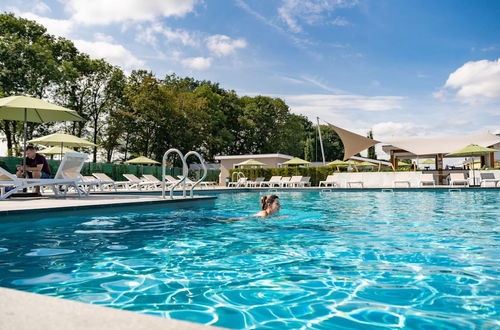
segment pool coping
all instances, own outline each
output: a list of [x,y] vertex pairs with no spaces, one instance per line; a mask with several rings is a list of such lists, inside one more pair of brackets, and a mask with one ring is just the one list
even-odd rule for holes
[[[115,194],[106,196],[100,196],[92,195],[93,201],[86,198],[79,199],[79,198],[56,199],[54,198],[36,199],[37,202],[46,201],[48,205],[37,206],[29,205],[29,209],[27,204],[33,201],[33,199],[17,200],[13,203],[9,204],[6,209],[0,210],[0,215],[2,221],[9,217],[24,215],[37,215],[42,216],[48,213],[56,213],[76,211],[93,211],[98,208],[101,211],[119,212],[124,211],[138,211],[146,209],[154,209],[184,207],[191,207],[212,205],[217,197],[215,196],[208,196],[180,197],[176,196],[172,199],[168,198],[150,197],[147,195],[140,195],[136,194]],[[70,201],[69,205],[63,205],[65,201]],[[138,200],[132,200],[135,196]],[[0,208],[3,204],[0,200]],[[83,205],[77,205],[79,201]]]
[[0,287],[0,329],[7,329],[28,330],[34,329],[57,330],[61,329],[84,330],[100,329],[115,330],[136,330],[140,329],[155,330],[176,330],[180,329],[195,330],[223,329],[223,328],[186,321],[171,319],[108,307],[90,304],[67,299],[54,297],[7,288]]

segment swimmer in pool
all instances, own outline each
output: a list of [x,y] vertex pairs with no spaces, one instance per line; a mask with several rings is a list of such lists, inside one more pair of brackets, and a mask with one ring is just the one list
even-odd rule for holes
[[280,204],[279,197],[276,195],[266,195],[261,198],[260,202],[261,206],[261,211],[254,215],[254,217],[258,217],[265,218],[271,215],[278,213],[280,210],[281,205]]
[[[261,198],[260,202],[261,206],[261,211],[251,216],[232,218],[225,220],[219,220],[219,222],[229,223],[240,220],[247,219],[251,217],[265,218],[269,216],[273,215],[279,212],[281,207],[278,195],[266,195]],[[284,216],[279,218],[285,218]]]

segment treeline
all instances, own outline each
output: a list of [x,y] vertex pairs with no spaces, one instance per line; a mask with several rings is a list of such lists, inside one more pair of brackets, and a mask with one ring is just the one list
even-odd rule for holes
[[[90,139],[99,146],[93,150],[94,161],[100,156],[108,162],[121,161],[140,154],[158,160],[168,148],[175,147],[183,151],[194,150],[200,151],[208,161],[220,154],[284,153],[310,160],[321,160],[316,133],[318,128],[304,116],[293,114],[281,98],[238,96],[235,91],[223,89],[216,83],[169,75],[165,77],[158,77],[150,71],[138,70],[126,75],[121,68],[112,65],[102,59],[93,59],[78,50],[70,40],[48,34],[45,28],[36,22],[16,17],[11,13],[0,14],[0,97],[12,95],[28,95],[39,97],[77,111],[82,117],[87,118],[86,122],[34,124],[29,124],[29,138],[49,134],[62,129],[71,134]],[[20,154],[22,122],[0,121],[0,127],[8,148],[9,156]],[[327,126],[321,126],[327,160],[342,158],[343,150],[339,137]]]

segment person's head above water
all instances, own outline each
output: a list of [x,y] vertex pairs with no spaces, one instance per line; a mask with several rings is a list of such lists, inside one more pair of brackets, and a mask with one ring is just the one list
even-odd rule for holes
[[265,195],[260,200],[262,212],[266,212],[266,215],[271,215],[279,212],[280,210],[280,204],[279,197],[276,195]]

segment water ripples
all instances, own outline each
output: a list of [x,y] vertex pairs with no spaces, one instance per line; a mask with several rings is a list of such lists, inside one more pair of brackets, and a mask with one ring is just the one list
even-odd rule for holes
[[397,192],[392,194],[372,192],[280,193],[283,218],[249,219],[228,223],[220,221],[254,213],[258,208],[259,193],[221,194],[214,209],[184,209],[143,213],[125,213],[109,216],[54,218],[31,222],[0,224],[3,236],[0,240],[0,285],[49,295],[155,315],[232,328],[280,329],[285,328],[333,329],[337,328],[374,329],[405,327],[415,329],[442,328],[463,329],[500,327],[498,309],[500,237],[497,222],[500,217],[500,197],[497,191],[451,193],[426,191],[422,192]]

